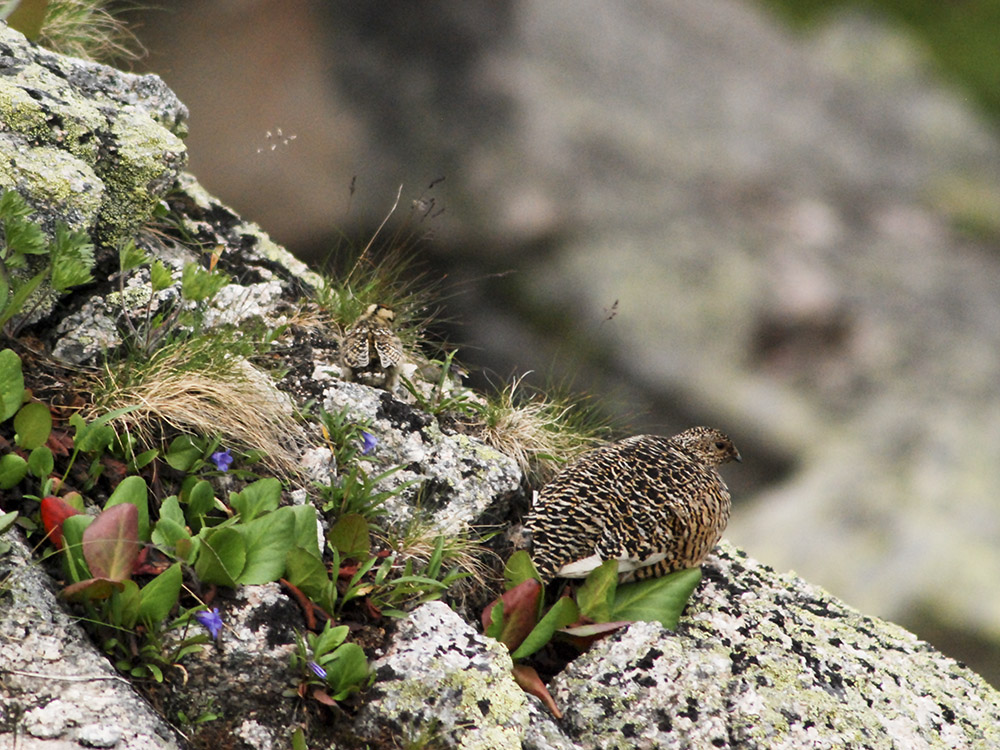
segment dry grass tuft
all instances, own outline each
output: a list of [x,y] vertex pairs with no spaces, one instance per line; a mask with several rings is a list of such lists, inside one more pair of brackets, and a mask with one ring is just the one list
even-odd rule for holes
[[305,429],[293,418],[293,407],[289,399],[274,386],[269,376],[241,357],[213,354],[217,361],[203,361],[207,348],[203,342],[194,341],[172,346],[158,352],[145,364],[127,363],[115,368],[108,365],[93,385],[94,395],[91,418],[117,409],[132,408],[110,423],[114,428],[134,434],[145,446],[154,446],[162,438],[165,426],[187,433],[221,436],[225,444],[247,450],[262,451],[264,464],[282,476],[291,476],[299,473],[299,452],[306,439]]
[[540,392],[527,393],[522,386],[523,377],[515,380],[501,391],[484,410],[482,439],[488,444],[516,461],[524,474],[533,483],[544,483],[553,477],[561,467],[583,453],[601,444],[611,430],[598,421],[592,412],[569,397],[550,397]]

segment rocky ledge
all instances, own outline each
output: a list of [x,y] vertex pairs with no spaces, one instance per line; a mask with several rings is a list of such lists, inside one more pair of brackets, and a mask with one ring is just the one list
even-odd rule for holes
[[359,721],[359,733],[373,737],[382,728],[411,739],[434,736],[441,746],[467,748],[742,748],[983,748],[1000,746],[1000,695],[976,674],[898,626],[862,614],[793,574],[779,574],[724,541],[703,567],[704,580],[691,599],[675,633],[656,623],[637,622],[592,647],[552,680],[549,689],[565,716],[559,723],[546,714],[538,699],[521,694],[510,675],[510,656],[441,603],[424,604],[401,625],[387,654],[374,664],[378,676]]

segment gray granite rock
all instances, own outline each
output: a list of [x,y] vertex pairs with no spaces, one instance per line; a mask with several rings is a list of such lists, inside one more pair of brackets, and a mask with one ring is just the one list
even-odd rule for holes
[[500,644],[481,635],[439,602],[422,606],[400,625],[385,656],[375,663],[377,679],[356,726],[361,736],[374,736],[381,728],[412,740],[423,732],[446,748],[591,748],[625,750],[663,748],[738,748],[746,750],[781,748],[988,748],[1000,744],[1000,695],[976,674],[894,624],[867,617],[793,574],[778,574],[724,541],[705,565],[703,582],[691,599],[675,633],[656,623],[639,622],[591,647],[554,678],[548,688],[565,716],[555,723],[536,698],[520,695],[509,674],[510,657]]
[[468,750],[517,750],[521,748],[572,750],[578,746],[567,740],[536,701],[527,697],[511,676],[511,661],[506,647],[494,640],[481,635],[444,604],[432,601],[416,609],[400,625],[386,654],[373,664],[376,680],[356,724],[359,735],[373,737],[385,729],[410,742],[422,737],[440,747]]
[[[389,524],[401,530],[418,513],[429,517],[434,528],[440,533],[467,533],[478,519],[489,510],[493,517],[503,517],[508,507],[504,505],[520,486],[522,475],[515,461],[478,440],[463,434],[448,434],[442,431],[437,419],[385,391],[358,384],[335,381],[326,386],[323,406],[332,413],[344,410],[360,423],[367,424],[378,442],[371,456],[369,474],[373,475],[397,466],[404,467],[379,482],[379,489],[389,491],[399,488],[405,483],[411,483],[409,487],[387,499],[384,506]],[[318,368],[317,375],[321,382],[331,379],[329,366]]]
[[987,748],[1000,744],[1000,695],[979,676],[896,625],[865,616],[793,574],[780,575],[724,542],[704,566],[705,580],[690,602],[675,634],[654,623],[638,623],[595,646],[555,678],[549,690],[565,712],[562,728],[571,738],[588,748],[806,748]]
[[5,533],[4,540],[13,544],[9,553],[0,557],[0,749],[71,750],[90,747],[115,748],[122,750],[178,750],[186,744],[124,678],[120,676],[54,598],[51,581],[13,530]]

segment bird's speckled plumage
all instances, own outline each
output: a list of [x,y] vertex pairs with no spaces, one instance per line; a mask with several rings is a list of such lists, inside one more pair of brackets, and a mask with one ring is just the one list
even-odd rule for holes
[[715,467],[741,456],[727,436],[713,428],[695,427],[670,438],[652,435],[635,436],[601,447],[580,457],[540,491],[525,524],[532,539],[532,558],[544,582],[556,577],[582,577],[606,559],[618,559],[621,580],[644,579],[699,565],[720,539],[730,516],[731,500],[729,491]]
[[379,304],[371,304],[365,312],[345,334],[341,347],[341,362],[345,379],[383,387],[390,391],[395,388],[403,355],[402,344],[391,327],[396,315],[390,308]]

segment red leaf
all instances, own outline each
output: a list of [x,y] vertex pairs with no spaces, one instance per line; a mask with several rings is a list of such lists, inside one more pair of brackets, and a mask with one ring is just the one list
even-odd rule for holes
[[312,693],[312,697],[319,702],[328,706],[335,706],[336,702],[324,691],[318,688],[315,688]]
[[[503,603],[503,627],[498,639],[506,645],[512,653],[525,639],[537,623],[538,617],[538,603],[541,592],[541,584],[535,579],[528,579],[503,594],[500,599]],[[493,621],[493,612],[496,602],[492,602],[484,611],[482,617],[485,632]]]
[[518,664],[513,666],[513,676],[518,685],[526,692],[539,698],[556,718],[560,720],[563,716],[535,669],[524,665]]
[[87,527],[82,536],[84,558],[95,578],[105,578],[115,581],[124,581],[129,579],[141,546],[138,537],[138,508],[130,503],[121,503],[105,510]]
[[57,548],[62,549],[62,525],[65,519],[71,516],[80,514],[80,511],[70,505],[60,498],[53,496],[47,496],[41,500],[40,510],[42,523],[50,539]]

